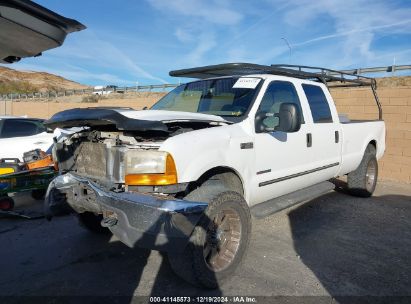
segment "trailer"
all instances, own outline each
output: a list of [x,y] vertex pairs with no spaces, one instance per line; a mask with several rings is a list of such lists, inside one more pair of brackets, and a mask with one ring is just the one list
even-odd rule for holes
[[58,169],[51,156],[39,150],[35,150],[24,153],[25,162],[21,163],[18,159],[0,159],[0,210],[9,211],[14,208],[14,199],[8,195],[11,193],[30,191],[33,198],[37,200],[43,199],[46,193],[46,189],[51,181],[58,173]]

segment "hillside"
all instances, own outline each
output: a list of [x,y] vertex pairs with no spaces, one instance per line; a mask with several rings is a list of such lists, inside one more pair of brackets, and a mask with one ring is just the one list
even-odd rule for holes
[[86,86],[59,76],[44,72],[24,71],[19,71],[2,66],[0,66],[0,94],[13,93],[20,93],[43,92],[53,90],[58,91],[70,89],[83,89],[88,87]]

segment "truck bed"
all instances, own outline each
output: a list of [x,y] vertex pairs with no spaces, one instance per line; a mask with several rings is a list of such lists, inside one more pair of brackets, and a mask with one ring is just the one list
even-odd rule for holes
[[377,153],[376,152],[377,160],[381,158],[385,150],[385,125],[383,120],[353,120],[341,123],[342,143],[342,153],[341,166],[338,175],[344,175],[356,169],[360,163],[365,150],[368,144],[371,142],[375,144]]

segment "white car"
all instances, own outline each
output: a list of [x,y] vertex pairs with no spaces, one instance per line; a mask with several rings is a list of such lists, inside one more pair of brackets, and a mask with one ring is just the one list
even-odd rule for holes
[[40,149],[46,152],[51,152],[51,148],[53,144],[53,133],[46,133],[47,129],[43,124],[44,120],[40,119],[8,116],[0,116],[0,158],[17,158],[21,161],[23,161],[23,154],[28,151],[36,149]]
[[[72,109],[58,113],[44,124],[61,128],[85,126],[89,128],[70,135],[64,140],[53,145],[61,174],[51,182],[46,199],[47,215],[51,215],[65,204],[62,195],[78,216],[83,226],[94,232],[110,231],[121,241],[131,247],[143,247],[167,252],[171,267],[181,277],[195,284],[210,288],[218,287],[223,280],[231,276],[241,262],[251,235],[251,215],[261,218],[288,207],[314,198],[333,190],[335,186],[330,179],[348,174],[348,191],[353,195],[364,197],[371,196],[376,186],[378,174],[378,161],[385,151],[385,126],[380,105],[376,94],[375,79],[325,69],[290,66],[265,66],[241,63],[203,67],[170,72],[171,76],[197,78],[201,79],[181,85],[159,100],[150,110],[112,109],[104,108]],[[370,86],[380,113],[376,120],[356,121],[340,118],[327,86]]]

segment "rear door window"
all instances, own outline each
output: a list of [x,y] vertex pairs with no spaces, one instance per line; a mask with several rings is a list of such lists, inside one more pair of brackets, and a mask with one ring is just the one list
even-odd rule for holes
[[333,122],[331,113],[328,101],[321,87],[314,85],[302,84],[303,89],[305,93],[309,104],[313,119],[314,123],[329,123]]
[[45,129],[41,122],[37,121],[26,120],[16,119],[7,119],[3,121],[3,125],[1,131],[0,138],[7,138],[16,137],[31,136],[45,131]]

